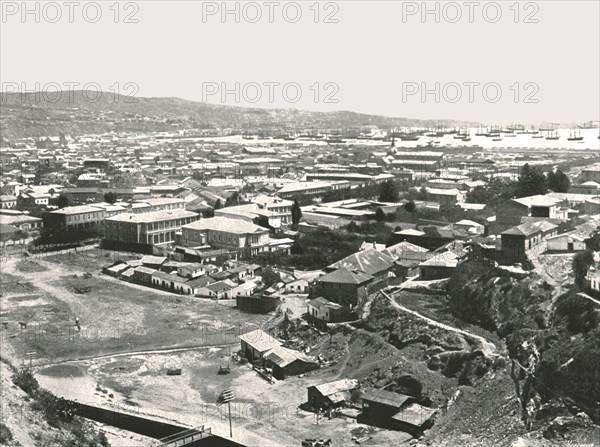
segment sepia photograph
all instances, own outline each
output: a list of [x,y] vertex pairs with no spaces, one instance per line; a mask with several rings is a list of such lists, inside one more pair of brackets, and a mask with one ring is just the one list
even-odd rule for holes
[[403,1],[393,0],[204,1],[200,0],[0,1],[0,447],[600,447],[600,0]]

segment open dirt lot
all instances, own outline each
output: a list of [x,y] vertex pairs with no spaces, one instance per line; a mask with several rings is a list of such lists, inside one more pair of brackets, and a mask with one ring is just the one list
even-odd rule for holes
[[[114,255],[92,251],[86,255],[50,256],[38,259],[10,260],[2,264],[2,354],[16,364],[29,363],[29,353],[33,351],[32,360],[40,384],[58,395],[95,405],[120,408],[125,412],[142,413],[192,426],[207,424],[220,436],[229,436],[229,424],[223,407],[215,406],[216,397],[223,389],[234,388],[237,400],[231,405],[234,438],[249,445],[280,446],[297,446],[305,438],[334,439],[334,445],[352,445],[352,429],[364,427],[351,418],[317,419],[315,414],[302,411],[297,407],[307,400],[306,390],[308,386],[337,379],[347,367],[345,358],[337,364],[301,377],[295,377],[269,384],[247,366],[231,362],[231,353],[239,349],[238,335],[265,325],[271,317],[243,313],[236,310],[231,302],[220,302],[175,295],[127,283],[99,274],[100,267],[113,263]],[[366,446],[398,445],[411,438],[407,434],[375,428]],[[304,305],[304,296],[290,296],[286,304],[294,314],[300,313]],[[231,364],[230,375],[217,375],[219,365]],[[166,376],[166,370],[181,367],[182,376]],[[75,318],[80,318],[81,332],[75,328]],[[26,328],[20,327],[19,322],[28,323]],[[87,271],[92,277],[83,277]]]

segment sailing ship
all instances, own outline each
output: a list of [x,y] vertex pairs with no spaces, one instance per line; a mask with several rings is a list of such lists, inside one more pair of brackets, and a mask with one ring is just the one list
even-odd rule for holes
[[566,139],[569,141],[583,141],[584,137],[582,135],[581,137],[581,132],[579,130],[575,130],[571,129],[570,134],[570,136]]

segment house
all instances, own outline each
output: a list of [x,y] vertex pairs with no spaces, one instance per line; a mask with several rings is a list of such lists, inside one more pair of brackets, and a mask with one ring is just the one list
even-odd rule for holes
[[34,217],[19,211],[5,210],[0,213],[0,223],[11,226],[15,227],[22,231],[40,231],[43,227],[43,220],[40,218]]
[[588,287],[592,290],[598,293],[600,293],[600,270],[597,270],[593,268],[590,268],[587,274],[586,280],[587,278]]
[[201,289],[214,282],[210,277],[206,276],[202,276],[187,281],[187,286],[191,289],[191,294],[196,296],[200,296]]
[[235,250],[249,256],[254,256],[262,252],[268,251],[269,241],[269,229],[261,227],[252,223],[236,219],[232,219],[227,217],[215,217],[213,218],[203,219],[188,225],[182,226],[181,244],[188,247],[193,247],[209,245],[216,248]]
[[300,352],[286,348],[280,345],[276,345],[264,355],[264,367],[272,369],[272,373],[274,378],[281,380],[293,375],[302,374],[319,368],[318,362]]
[[582,194],[587,194],[596,195],[600,194],[600,183],[593,181],[589,181],[578,185],[572,185],[569,189],[569,193]]
[[249,360],[251,362],[262,361],[264,355],[274,347],[282,344],[266,332],[258,329],[239,336],[241,346],[242,356]]
[[381,423],[389,422],[393,416],[397,414],[402,407],[413,403],[417,400],[413,397],[384,390],[380,389],[373,389],[366,392],[361,396],[363,415],[366,420]]
[[152,275],[157,271],[154,269],[142,266],[138,267],[134,268],[133,281],[139,284],[150,286],[152,285]]
[[185,294],[192,294],[192,289],[186,284],[188,279],[178,275],[174,272],[170,273],[159,271],[152,274],[152,284],[154,287],[176,293]]
[[63,228],[68,230],[91,229],[95,229],[100,230],[103,226],[105,219],[105,210],[96,206],[84,205],[78,206],[71,206],[52,211],[45,216],[45,226],[51,228]]
[[168,258],[161,256],[146,255],[141,258],[140,261],[143,266],[158,270],[159,269],[164,265]]
[[423,247],[404,241],[386,248],[383,252],[389,255],[394,259],[394,271],[397,278],[401,281],[411,277],[415,277],[419,275],[419,265],[423,262],[433,257],[435,255]]
[[315,283],[314,292],[314,296],[321,296],[327,299],[351,308],[355,307],[366,300],[369,294],[368,284],[374,280],[372,276],[362,272],[351,270],[345,267],[342,267],[334,271],[318,278]]
[[452,224],[444,226],[427,226],[423,227],[419,230],[409,229],[398,232],[394,232],[390,238],[388,245],[393,245],[405,241],[411,243],[429,250],[435,250],[457,239],[464,240],[471,236],[468,230],[461,226],[455,226]]
[[17,198],[16,196],[8,195],[1,195],[0,198],[0,208],[3,209],[12,209],[16,208],[17,204]]
[[586,250],[585,238],[578,236],[572,232],[568,233],[561,234],[547,238],[547,251],[581,251]]
[[176,235],[184,225],[189,224],[197,220],[199,216],[195,213],[182,209],[178,209],[162,210],[138,214],[128,213],[124,213],[105,219],[105,234],[104,238],[109,244],[118,245],[146,246],[171,244],[175,242]]
[[485,235],[485,226],[474,221],[465,219],[453,224],[457,227],[462,227],[467,230],[469,234],[478,235]]
[[233,298],[232,294],[232,290],[236,287],[236,283],[230,280],[226,279],[225,280],[213,282],[203,287],[198,288],[197,295],[204,297],[209,297],[217,300],[222,299],[228,299]]
[[310,319],[320,320],[333,323],[347,321],[349,317],[349,313],[347,309],[339,304],[329,301],[322,297],[318,297],[307,302],[307,313]]
[[514,199],[512,199],[499,205],[496,211],[497,223],[501,225],[519,225],[523,217],[532,217],[558,219],[567,218],[564,212],[562,212],[560,206],[562,199],[546,195],[538,195]]
[[459,263],[460,260],[458,255],[451,251],[447,251],[436,254],[429,259],[419,264],[420,279],[425,280],[433,280],[451,277]]
[[190,279],[196,278],[206,274],[206,265],[199,263],[187,263],[177,268],[177,270],[179,275]]
[[311,182],[293,182],[285,184],[277,193],[278,196],[285,199],[289,199],[299,197],[311,197],[323,195],[328,192],[343,189],[348,189],[351,185],[351,183],[347,181],[333,181],[329,182],[325,181],[313,181]]
[[353,391],[358,390],[360,386],[358,380],[354,379],[343,379],[337,381],[311,386],[307,388],[308,400],[308,406],[315,410],[327,410],[333,408],[338,408],[343,406],[347,403],[351,401]]
[[359,251],[337,262],[332,264],[325,269],[327,271],[333,271],[340,268],[344,268],[365,273],[376,279],[380,279],[388,277],[393,268],[393,258],[389,255],[372,248],[361,251]]
[[236,286],[231,290],[230,295],[231,298],[235,298],[244,296],[247,297],[252,296],[254,292],[257,287],[256,283],[252,281],[248,281],[243,283]]
[[285,285],[285,289],[286,293],[304,294],[309,292],[309,284],[308,280],[300,278],[302,279],[297,279],[290,282]]
[[545,221],[525,223],[509,229],[501,233],[501,257],[504,262],[509,264],[526,260],[530,250],[541,248],[541,243],[548,238],[556,235],[558,231],[558,226]]
[[391,418],[392,427],[412,434],[415,436],[420,436],[424,431],[433,425],[433,416],[438,412],[434,409],[425,407],[417,403],[412,403],[403,408]]

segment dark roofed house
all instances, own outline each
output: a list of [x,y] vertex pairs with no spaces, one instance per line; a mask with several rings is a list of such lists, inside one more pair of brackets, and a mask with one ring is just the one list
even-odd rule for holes
[[401,430],[410,433],[414,436],[418,436],[422,435],[423,431],[431,427],[436,410],[421,405],[416,402],[416,398],[379,389],[374,389],[366,392],[362,396],[363,412],[359,418],[363,419],[366,423],[388,428]]
[[558,226],[545,221],[539,221],[535,222],[528,222],[509,229],[501,233],[501,239],[502,253],[501,258],[504,263],[510,264],[525,261],[530,250],[542,248],[542,242],[558,233]]
[[323,297],[327,299],[345,306],[355,307],[362,301],[368,297],[368,284],[373,280],[372,276],[362,272],[349,270],[348,268],[342,267],[317,279],[315,283],[315,295]]
[[394,259],[389,254],[370,248],[353,254],[329,266],[324,270],[331,271],[344,268],[365,273],[374,277],[384,275],[392,269]]
[[402,407],[411,403],[415,402],[415,398],[413,397],[380,389],[373,389],[366,392],[361,396],[362,402],[363,414],[366,419],[377,422],[388,422],[390,418],[399,412]]
[[273,373],[273,377],[281,380],[292,375],[302,374],[319,368],[318,362],[298,351],[293,350],[280,346],[274,346],[270,351],[266,353],[264,357],[266,368],[272,368]]

